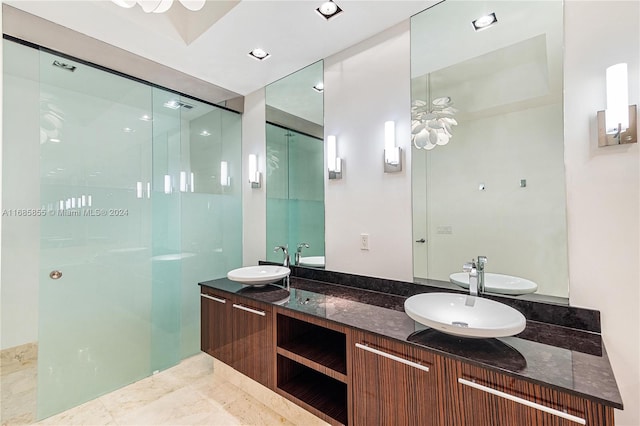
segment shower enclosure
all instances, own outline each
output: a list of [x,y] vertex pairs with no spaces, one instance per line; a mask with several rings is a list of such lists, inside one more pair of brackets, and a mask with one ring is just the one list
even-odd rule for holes
[[[199,351],[199,290],[196,282],[224,276],[227,271],[242,265],[241,187],[220,182],[220,171],[223,161],[232,179],[241,175],[241,118],[239,114],[94,67],[65,56],[4,40],[3,210],[2,267],[2,331],[9,333],[1,348],[38,340],[37,419],[47,417],[162,370]],[[5,307],[19,300],[20,310]]]

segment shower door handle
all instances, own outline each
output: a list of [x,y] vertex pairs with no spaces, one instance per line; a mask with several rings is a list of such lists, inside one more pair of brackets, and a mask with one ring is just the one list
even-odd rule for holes
[[425,238],[421,238],[421,239],[414,241],[417,243],[425,243],[426,241],[426,239]]

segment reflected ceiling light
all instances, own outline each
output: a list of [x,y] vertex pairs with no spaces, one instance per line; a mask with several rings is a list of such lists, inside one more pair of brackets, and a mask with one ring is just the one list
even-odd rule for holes
[[257,48],[249,52],[249,57],[250,56],[255,59],[259,60],[263,60],[271,56],[270,55],[270,54],[264,50],[260,48]]
[[138,119],[142,121],[146,121],[148,122],[153,121],[152,117],[150,115],[146,114],[144,114]]
[[[173,4],[173,0],[113,0],[111,1],[121,7],[127,8],[131,8],[138,4],[139,4],[145,13],[163,13],[169,10]],[[191,11],[198,11],[204,7],[206,0],[178,0],[185,8]]]
[[321,6],[316,9],[317,13],[323,17],[328,20],[342,12],[342,10],[337,4],[332,1],[325,1]]
[[479,31],[487,28],[497,23],[497,18],[494,12],[481,17],[473,21],[472,24],[475,31]]
[[50,138],[49,141],[53,143],[60,143],[61,141],[60,139],[56,138]]
[[206,130],[202,130],[199,134],[201,136],[209,136],[212,134]]
[[127,133],[131,133],[135,132],[135,129],[133,129],[129,127],[125,127],[124,129],[123,127],[123,132]]
[[324,87],[323,82],[319,82],[314,86],[313,87],[314,90],[319,93],[323,93]]
[[190,110],[196,107],[195,106],[175,99],[173,99],[164,103],[163,106],[170,109],[176,110],[182,107],[183,108],[189,110]]

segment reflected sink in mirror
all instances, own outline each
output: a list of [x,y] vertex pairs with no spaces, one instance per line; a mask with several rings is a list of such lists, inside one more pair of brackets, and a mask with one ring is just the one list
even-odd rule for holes
[[269,284],[274,283],[284,278],[289,276],[290,272],[289,268],[281,266],[269,265],[257,265],[259,266],[254,266],[238,268],[228,272],[227,277],[230,280],[239,282],[245,285],[260,286],[265,286]]
[[[512,295],[521,295],[535,292],[538,287],[535,282],[522,278],[508,275],[484,272],[484,276],[485,282],[484,291],[490,293]],[[468,289],[469,287],[469,274],[464,272],[454,273],[450,275],[450,280],[452,283]]]
[[325,257],[323,256],[309,256],[305,257],[301,257],[300,260],[299,265],[301,266],[318,267],[324,267],[325,265]]
[[409,297],[404,303],[405,311],[409,317],[422,324],[448,334],[465,337],[478,338],[489,338],[513,336],[523,331],[526,326],[526,319],[522,313],[504,304],[481,297],[451,293],[426,293]]

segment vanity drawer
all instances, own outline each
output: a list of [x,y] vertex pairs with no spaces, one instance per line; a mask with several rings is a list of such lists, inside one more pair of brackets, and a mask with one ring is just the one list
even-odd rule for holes
[[544,386],[465,363],[448,359],[447,368],[449,379],[450,398],[458,402],[458,415],[464,419],[464,425],[559,425],[614,425],[613,409],[572,394],[560,391],[548,386]]

